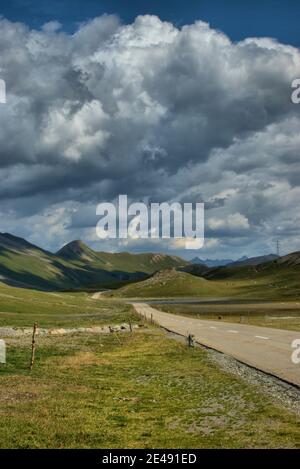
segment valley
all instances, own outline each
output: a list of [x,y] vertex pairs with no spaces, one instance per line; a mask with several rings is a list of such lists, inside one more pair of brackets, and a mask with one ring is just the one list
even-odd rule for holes
[[[7,365],[0,365],[0,393],[1,413],[0,448],[118,448],[123,447],[138,448],[254,448],[296,448],[300,446],[300,408],[296,393],[292,390],[283,389],[273,381],[263,379],[250,369],[242,372],[204,348],[188,348],[186,342],[177,340],[157,327],[146,323],[131,333],[110,333],[98,335],[86,332],[69,334],[64,336],[55,335],[37,336],[36,362],[32,371],[28,370],[31,336],[5,337],[7,345]],[[92,323],[105,324],[112,310],[111,323],[128,317],[128,311],[124,313],[120,304],[115,305],[113,310],[101,299],[94,301],[98,314]],[[61,318],[55,313],[51,324],[61,324]],[[75,310],[69,315],[70,323],[78,319]],[[141,323],[139,316],[132,312],[135,322]],[[50,325],[51,312],[49,310],[48,319]]]
[[[253,340],[255,360],[270,356],[262,349],[269,346],[276,335],[292,337],[300,331],[299,288],[299,253],[257,264],[251,259],[244,265],[208,266],[190,263],[175,256],[153,253],[138,254],[97,252],[80,241],[72,241],[55,253],[50,253],[10,234],[0,234],[0,334],[7,347],[7,364],[0,366],[0,398],[3,425],[0,430],[0,446],[4,448],[53,448],[142,447],[253,448],[300,447],[300,405],[299,390],[254,369],[241,363],[260,366],[247,358]],[[157,316],[167,313],[173,323],[180,321],[184,337],[195,323],[200,343],[225,352],[221,355],[204,347],[188,347],[186,338],[168,333],[149,317],[142,317],[136,306],[141,302],[154,305]],[[34,323],[38,324],[39,332],[36,339],[36,358],[33,370],[29,371],[31,332]],[[289,375],[279,374],[279,378],[290,379]],[[203,331],[197,329],[202,322]],[[235,346],[238,351],[235,362]]]

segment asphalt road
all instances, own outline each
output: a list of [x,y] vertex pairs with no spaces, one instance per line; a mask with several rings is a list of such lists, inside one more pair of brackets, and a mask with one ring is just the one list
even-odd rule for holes
[[246,325],[242,324],[233,324],[220,321],[215,321],[198,319],[162,312],[143,303],[135,303],[134,307],[139,314],[144,314],[148,319],[152,318],[161,326],[169,330],[186,336],[191,333],[197,342],[201,344],[224,353],[260,370],[278,377],[290,383],[300,387],[300,364],[293,363],[292,358],[292,353],[296,350],[292,346],[292,342],[296,339],[300,340],[300,332]]

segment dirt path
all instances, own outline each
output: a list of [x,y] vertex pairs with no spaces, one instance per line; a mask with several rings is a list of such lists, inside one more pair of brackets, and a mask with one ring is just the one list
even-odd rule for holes
[[102,290],[104,291],[100,291],[95,293],[90,297],[93,299],[100,299],[101,295],[106,292],[110,290]]

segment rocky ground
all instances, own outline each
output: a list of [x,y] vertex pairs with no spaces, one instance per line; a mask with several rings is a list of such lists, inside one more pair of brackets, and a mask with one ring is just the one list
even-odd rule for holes
[[[38,328],[36,334],[44,336],[47,335],[62,335],[78,333],[87,333],[104,334],[116,332],[129,332],[133,329],[144,327],[141,325],[137,325],[135,324],[131,325],[127,323],[123,323],[119,325],[107,326],[80,327],[76,328],[53,328],[49,329],[43,328]],[[0,336],[5,338],[6,337],[19,337],[33,334],[33,328],[24,328],[4,327],[0,327]]]

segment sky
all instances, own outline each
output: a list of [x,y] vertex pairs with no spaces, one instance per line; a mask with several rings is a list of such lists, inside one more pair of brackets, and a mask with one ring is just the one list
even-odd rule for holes
[[[171,2],[146,1],[132,2],[77,0],[44,2],[20,0],[0,3],[0,78],[6,81],[7,104],[0,104],[0,231],[13,233],[54,252],[72,239],[82,239],[97,250],[161,251],[186,257],[230,257],[251,256],[274,252],[276,239],[280,239],[282,253],[300,250],[300,216],[298,212],[300,191],[299,162],[300,136],[300,106],[291,102],[291,82],[300,76],[300,4],[296,1],[199,1]],[[185,250],[179,240],[98,240],[95,232],[97,203],[116,200],[119,194],[127,194],[130,201],[161,202],[205,202],[205,246],[197,252]]]
[[61,22],[65,31],[74,32],[80,23],[104,14],[115,14],[125,23],[132,23],[138,15],[150,14],[159,16],[162,20],[171,22],[179,27],[186,24],[190,24],[199,19],[210,23],[212,27],[226,32],[232,40],[236,41],[252,36],[264,36],[275,37],[281,42],[295,45],[299,47],[300,43],[299,25],[300,21],[300,4],[298,0],[235,0],[187,0],[183,1],[173,0],[131,0],[126,2],[122,0],[50,0],[13,0],[9,2],[0,0],[0,14],[13,21],[19,21],[36,28],[47,22],[55,20]]

